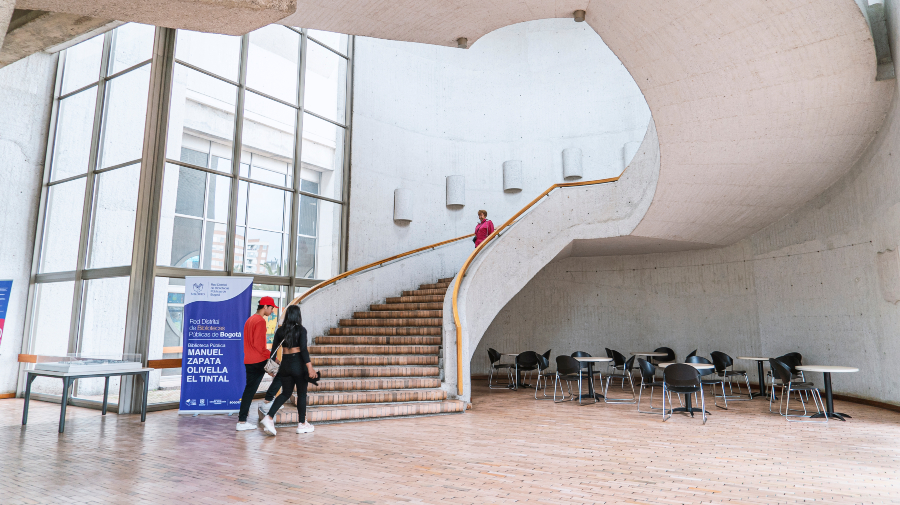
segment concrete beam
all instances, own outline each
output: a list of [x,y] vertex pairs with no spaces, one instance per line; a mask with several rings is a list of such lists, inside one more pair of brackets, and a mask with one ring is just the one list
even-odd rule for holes
[[55,52],[114,28],[122,23],[114,20],[88,17],[78,15],[32,10],[16,9],[11,17],[8,30],[3,30],[5,36],[0,53],[0,67],[8,65],[40,51]]
[[15,7],[15,0],[0,0],[0,49],[3,46],[5,38]]
[[124,21],[141,23],[172,28],[177,28],[233,35],[241,35],[275,22],[293,14],[297,7],[297,0],[148,0],[124,2],[120,0],[83,0],[75,2],[70,0],[19,0],[17,6],[23,8],[65,13],[102,18],[113,18]]

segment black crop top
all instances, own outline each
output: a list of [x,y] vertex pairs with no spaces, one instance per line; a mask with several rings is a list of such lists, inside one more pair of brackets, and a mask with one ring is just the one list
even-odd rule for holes
[[[310,363],[310,359],[307,347],[307,330],[301,325],[300,336],[300,345],[295,347],[300,347],[301,358],[304,364]],[[278,347],[282,344],[287,330],[284,325],[276,330],[273,340],[270,358],[275,358]]]

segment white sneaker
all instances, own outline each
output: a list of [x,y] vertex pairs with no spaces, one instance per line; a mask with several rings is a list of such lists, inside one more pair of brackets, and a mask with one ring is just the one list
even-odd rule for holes
[[243,431],[256,429],[256,427],[250,423],[248,422],[238,422],[236,426],[236,431]]
[[296,433],[301,434],[310,433],[314,431],[314,426],[307,422],[304,423],[300,424],[299,423],[297,428]]
[[265,416],[260,422],[263,428],[263,430],[267,435],[276,436],[277,433],[273,419],[267,416]]

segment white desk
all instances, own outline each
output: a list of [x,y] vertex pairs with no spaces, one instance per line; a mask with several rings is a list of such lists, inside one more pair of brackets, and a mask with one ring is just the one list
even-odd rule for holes
[[821,417],[826,417],[836,418],[845,421],[845,418],[853,418],[847,414],[834,412],[833,405],[833,401],[831,377],[831,373],[852,373],[860,371],[856,367],[821,365],[799,365],[795,368],[800,371],[811,372],[822,372],[824,376],[826,399],[826,412],[813,415],[812,418]]

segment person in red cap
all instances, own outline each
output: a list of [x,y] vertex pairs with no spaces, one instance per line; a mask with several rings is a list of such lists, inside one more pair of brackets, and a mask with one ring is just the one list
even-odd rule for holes
[[[267,347],[267,327],[266,320],[277,307],[272,297],[265,296],[259,300],[257,310],[245,323],[243,334],[244,350],[244,361],[246,372],[246,385],[242,396],[239,413],[239,421],[236,426],[237,431],[251,430],[257,428],[252,424],[246,422],[253,399],[265,374],[265,365],[271,353]],[[266,393],[266,401],[270,403],[281,386],[280,381],[276,377]]]

